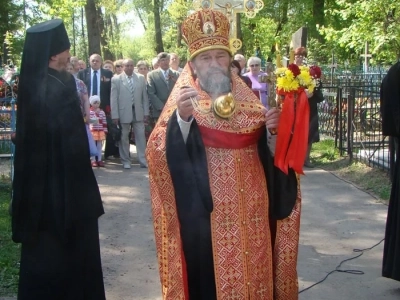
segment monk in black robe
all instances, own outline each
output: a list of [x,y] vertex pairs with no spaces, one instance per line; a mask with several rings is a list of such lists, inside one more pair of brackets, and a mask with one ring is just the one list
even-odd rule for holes
[[381,103],[382,125],[382,130],[383,134],[392,137],[395,145],[392,149],[395,153],[395,159],[391,192],[388,211],[385,238],[382,274],[385,277],[400,281],[400,173],[400,163],[399,156],[400,154],[398,145],[400,134],[400,60],[389,69],[388,73],[384,79],[381,86]]
[[69,299],[80,300],[100,300],[105,299],[98,230],[98,217],[104,213],[98,186],[90,164],[88,140],[84,123],[80,110],[75,81],[72,76],[64,71],[69,59],[69,41],[62,20],[53,20],[33,26],[27,31],[22,62],[18,100],[15,163],[15,171],[13,183],[12,218],[12,237],[15,242],[22,243],[18,295],[18,299],[41,300]]

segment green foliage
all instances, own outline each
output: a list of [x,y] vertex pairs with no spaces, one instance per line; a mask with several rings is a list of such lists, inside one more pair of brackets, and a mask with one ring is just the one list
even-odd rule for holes
[[332,24],[320,28],[321,33],[325,35],[327,42],[332,45],[336,45],[346,51],[340,53],[343,60],[347,57],[357,59],[364,50],[365,41],[370,43],[370,50],[373,55],[372,64],[381,63],[392,63],[400,54],[400,45],[399,41],[400,33],[400,29],[398,25],[400,20],[400,3],[397,1],[386,0],[352,1],[336,0],[337,8],[331,12],[331,16],[337,20],[337,23]]
[[121,44],[123,51],[122,50],[123,57],[127,57],[132,58],[136,62],[139,60],[146,60],[151,66],[151,59],[156,56],[153,45],[154,45],[154,33],[147,32],[141,37],[137,37],[126,39],[122,39]]
[[[330,63],[333,54],[340,66],[346,61],[350,65],[359,65],[361,60],[360,56],[364,51],[365,42],[369,42],[373,57],[370,61],[372,65],[392,63],[400,54],[400,2],[391,0],[300,0],[296,1],[284,0],[264,1],[264,8],[253,18],[247,18],[243,13],[241,27],[243,47],[241,51],[248,57],[258,55],[265,60],[275,60],[274,45],[278,42],[284,56],[292,35],[300,26],[307,26],[309,31],[309,59],[320,64]],[[18,61],[22,51],[24,28],[46,19],[57,17],[63,18],[73,45],[72,52],[83,58],[87,58],[87,40],[85,15],[80,14],[87,0],[40,0],[26,1],[16,0],[0,0],[0,43],[2,43],[7,32],[10,50],[13,60]],[[96,0],[97,5],[101,8],[105,26],[103,34],[107,43],[106,47],[118,58],[124,55],[150,60],[155,54],[154,1],[146,0]],[[185,60],[187,50],[179,35],[179,25],[192,8],[193,0],[160,0],[161,33],[164,50],[176,52]],[[146,30],[142,38],[132,40],[128,33],[135,22],[140,22]],[[132,45],[133,41],[139,45]]]
[[11,239],[11,233],[10,216],[8,212],[8,209],[10,201],[11,187],[9,179],[5,177],[1,177],[0,180],[0,296],[10,296],[15,295],[17,291],[19,268],[20,246],[19,244],[15,244]]
[[324,163],[331,162],[335,160],[339,159],[339,151],[335,148],[334,141],[335,140],[330,139],[326,139],[316,143],[314,143],[312,147],[312,156],[311,154],[312,159],[318,163]]
[[243,48],[245,57],[255,56],[258,48],[261,52],[261,57],[265,59],[272,56],[271,50],[271,46],[275,44],[276,38],[274,35],[277,25],[273,19],[260,16],[252,19],[243,18],[242,29],[244,49]]
[[169,14],[172,21],[177,23],[181,23],[185,18],[187,16],[187,12],[192,8],[192,3],[189,2],[185,0],[175,0],[168,6],[167,10]]
[[[23,39],[19,31],[19,30],[23,25],[23,18],[20,13],[23,9],[23,5],[19,2],[7,0],[0,0],[0,57],[2,57],[4,63],[8,63],[6,62],[3,56],[7,54],[6,57],[15,63],[17,62],[22,49],[19,40]],[[3,48],[3,43],[5,43],[6,49]],[[4,49],[8,53],[3,53]]]

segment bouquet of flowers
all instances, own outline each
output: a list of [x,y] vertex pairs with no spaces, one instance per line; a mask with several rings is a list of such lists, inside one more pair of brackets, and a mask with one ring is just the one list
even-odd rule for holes
[[[316,79],[316,71],[313,67],[309,68],[306,66],[298,66],[294,64],[290,64],[287,68],[278,68],[275,72],[277,80],[277,89],[279,95],[284,95],[287,93],[296,92],[300,92],[301,89],[307,89],[311,93],[313,92],[317,84]],[[319,78],[321,73],[319,72]],[[315,67],[319,69],[316,65]]]
[[291,168],[299,174],[304,174],[303,167],[308,145],[309,117],[309,109],[308,98],[306,91],[311,94],[317,86],[318,80],[321,76],[321,70],[318,66],[308,67],[291,64],[286,68],[278,68],[275,72],[276,77],[277,95],[282,98],[281,112],[281,116],[278,128],[278,132],[275,156],[274,160],[275,166],[281,169],[284,173],[288,174],[288,169]]

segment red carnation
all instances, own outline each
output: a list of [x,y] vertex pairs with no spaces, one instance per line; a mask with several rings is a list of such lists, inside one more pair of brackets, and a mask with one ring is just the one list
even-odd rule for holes
[[321,78],[321,72],[322,74],[320,67],[316,66],[311,66],[309,69],[310,74],[313,78],[317,79]]
[[300,75],[301,72],[300,71],[299,67],[295,64],[289,64],[288,69],[292,72],[295,77],[299,75]]

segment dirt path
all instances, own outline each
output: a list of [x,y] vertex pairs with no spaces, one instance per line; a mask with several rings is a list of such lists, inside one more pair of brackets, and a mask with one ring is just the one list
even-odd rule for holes
[[132,166],[131,170],[124,170],[117,161],[108,161],[105,168],[95,170],[102,196],[106,213],[99,220],[103,269],[107,299],[116,300],[143,300],[147,299],[156,300],[161,299],[161,290],[159,280],[151,214],[147,169],[141,169],[138,164]]

